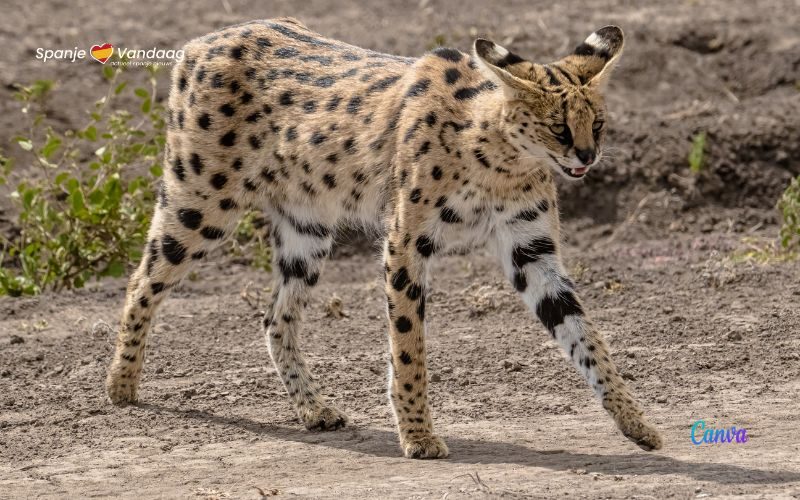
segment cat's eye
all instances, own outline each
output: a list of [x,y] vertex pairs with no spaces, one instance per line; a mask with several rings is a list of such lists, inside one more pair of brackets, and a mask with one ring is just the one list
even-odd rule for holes
[[550,131],[555,135],[562,135],[564,134],[566,130],[566,126],[563,124],[554,124],[549,127]]
[[602,120],[596,120],[592,125],[592,129],[594,132],[598,132],[602,129],[604,125],[604,121]]

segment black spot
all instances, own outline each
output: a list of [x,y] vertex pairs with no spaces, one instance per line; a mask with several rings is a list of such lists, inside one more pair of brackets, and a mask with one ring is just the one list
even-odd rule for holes
[[211,240],[220,239],[224,237],[224,231],[223,229],[211,226],[206,226],[201,229],[200,233],[203,237]]
[[163,282],[154,282],[152,283],[151,284],[151,291],[153,295],[156,295],[162,292],[165,288],[165,286]]
[[284,278],[284,284],[292,278],[302,279],[305,280],[308,272],[306,263],[303,259],[299,258],[288,260],[288,261],[282,258],[278,260],[278,266],[281,273]]
[[285,106],[292,105],[294,101],[293,100],[293,95],[291,91],[284,91],[280,96],[279,100],[280,104]]
[[242,58],[245,51],[246,51],[246,47],[242,46],[236,46],[238,47],[233,47],[230,52],[230,56],[234,59],[238,60]]
[[398,271],[393,274],[391,281],[392,285],[396,290],[401,291],[407,286],[410,281],[407,269],[406,267],[401,267]]
[[434,166],[432,170],[432,176],[435,180],[439,180],[442,178],[443,172],[440,166]]
[[250,145],[253,149],[260,149],[261,147],[261,143],[260,139],[256,136],[254,135],[250,135],[248,140]]
[[220,73],[215,73],[212,78],[211,84],[213,88],[220,88],[225,85],[224,84],[223,77]]
[[317,131],[312,134],[312,135],[310,139],[310,143],[316,145],[318,145],[325,141],[327,138],[326,136]]
[[539,215],[539,211],[533,208],[531,208],[522,211],[515,216],[511,221],[524,221],[531,222],[536,220]]
[[409,89],[406,94],[406,97],[416,97],[422,95],[427,91],[429,86],[431,82],[430,79],[425,78],[418,81],[411,85]]
[[271,183],[275,181],[275,173],[271,170],[265,167],[261,170],[260,174],[267,182]]
[[423,295],[420,300],[419,304],[417,308],[417,314],[420,320],[424,322],[425,315],[426,301],[425,297]]
[[485,90],[493,90],[497,88],[497,85],[490,81],[488,79],[475,87],[467,87],[457,90],[454,94],[454,98],[461,100],[466,100],[474,98],[481,92]]
[[403,364],[407,365],[412,363],[412,357],[406,351],[402,351],[400,355],[399,354],[399,358]]
[[245,118],[247,122],[251,123],[255,123],[256,122],[262,117],[262,113],[259,111],[255,111],[249,115]]
[[292,47],[282,47],[275,50],[274,55],[279,58],[289,58],[297,56],[299,52],[296,48]]
[[180,182],[185,180],[185,172],[182,161],[180,157],[176,157],[173,163],[172,171]]
[[574,295],[571,291],[561,291],[557,297],[545,296],[539,303],[536,309],[536,313],[539,319],[550,332],[554,334],[555,327],[564,321],[565,316],[572,315],[583,315],[583,311],[579,303]]
[[473,154],[477,160],[481,163],[482,166],[488,169],[489,169],[493,168],[486,158],[482,150],[478,148],[477,148],[473,150]]
[[336,153],[332,153],[328,155],[327,154],[326,159],[327,161],[333,164],[337,163],[338,159],[338,157]]
[[163,235],[162,242],[162,252],[169,262],[174,265],[179,265],[184,260],[187,250],[185,246],[183,245],[170,235]]
[[451,48],[442,47],[438,47],[432,51],[433,54],[446,60],[453,62],[458,62],[462,60],[463,54],[459,51],[455,49]]
[[413,384],[407,383],[404,384],[404,389],[408,392],[412,392],[413,388]]
[[234,115],[235,113],[235,108],[230,104],[227,104],[227,103],[220,106],[219,111],[225,115],[229,117]]
[[223,135],[220,139],[220,145],[227,147],[231,147],[234,146],[236,139],[236,133],[232,130]]
[[200,175],[203,169],[203,164],[201,158],[196,153],[192,153],[190,157],[190,165],[195,174]]
[[291,141],[297,138],[297,136],[296,127],[293,126],[286,129],[286,139],[287,141]]
[[512,252],[512,263],[516,269],[521,269],[525,265],[537,261],[542,255],[555,253],[555,246],[552,240],[548,237],[541,237],[533,239],[524,245],[515,247]]
[[194,230],[198,229],[202,222],[203,216],[201,212],[197,210],[193,209],[187,209],[183,208],[179,209],[177,214],[179,220],[183,225],[189,229]]
[[210,182],[213,187],[218,190],[223,188],[227,182],[228,179],[226,175],[222,173],[215,173],[211,178]]
[[329,111],[334,111],[339,105],[342,99],[340,96],[333,96],[330,100],[326,106],[326,110]]
[[416,188],[411,191],[410,198],[409,198],[412,203],[418,203],[421,197],[421,190],[420,188]]
[[318,78],[314,81],[314,85],[319,87],[326,88],[330,87],[334,85],[336,81],[334,77],[330,76],[326,76]]
[[407,297],[411,300],[417,300],[420,296],[422,292],[421,286],[413,282],[409,287],[406,292]]
[[206,73],[206,72],[205,68],[200,67],[196,73],[196,78],[197,82],[202,83],[205,77]]
[[452,85],[456,83],[461,77],[461,73],[458,69],[454,68],[450,68],[445,71],[445,79],[446,83]]
[[240,87],[238,81],[233,80],[235,81],[231,81],[229,88],[231,93],[235,95],[238,91]]
[[323,181],[328,188],[333,190],[336,186],[336,180],[334,175],[329,173],[323,176]]
[[400,316],[395,322],[395,326],[399,333],[406,333],[410,331],[412,327],[412,322],[408,317],[404,316]]
[[244,188],[248,191],[256,191],[257,187],[255,183],[250,179],[244,179],[243,184]]
[[400,75],[395,75],[384,78],[370,85],[367,91],[368,94],[384,91],[396,83],[400,79]]
[[306,113],[312,113],[317,110],[316,109],[317,106],[316,101],[310,100],[312,101],[307,101],[303,104],[303,108]]
[[541,212],[547,212],[549,208],[549,203],[547,199],[543,199],[537,203],[537,209]]
[[430,148],[430,141],[425,141],[420,147],[416,153],[415,154],[415,158],[419,158],[419,157],[428,153]]
[[362,98],[359,96],[355,96],[350,99],[347,105],[347,112],[353,114],[357,114],[359,111],[362,104]]
[[149,302],[147,298],[148,297],[142,296],[139,301],[140,305],[142,308],[146,308],[149,306]]
[[443,206],[447,201],[447,197],[445,196],[440,196],[437,200],[435,204],[435,207],[439,208]]
[[248,92],[244,92],[240,97],[240,100],[241,104],[247,104],[252,100],[253,96],[253,95]]
[[356,140],[352,137],[346,140],[343,147],[344,147],[345,152],[352,154],[356,153],[355,141]]
[[435,112],[432,111],[428,113],[424,119],[424,120],[427,125],[432,127],[436,123],[437,119]]
[[463,220],[456,211],[449,207],[442,207],[440,214],[441,220],[446,223],[450,223],[450,224],[463,222]]
[[239,207],[238,206],[234,200],[230,198],[226,198],[221,200],[220,199],[219,205],[222,210],[227,210],[225,211],[232,209]]
[[418,252],[425,257],[429,257],[434,253],[435,249],[433,241],[429,237],[425,235],[420,235],[416,241],[416,247]]
[[241,158],[237,158],[232,164],[232,168],[237,171],[241,170],[242,166],[242,162]]
[[205,114],[200,115],[198,119],[198,126],[204,130],[208,130],[211,124],[211,119],[209,114],[207,113],[203,113]]

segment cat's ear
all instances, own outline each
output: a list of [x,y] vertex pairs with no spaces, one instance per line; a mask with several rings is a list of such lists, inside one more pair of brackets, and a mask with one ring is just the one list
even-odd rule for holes
[[513,100],[520,92],[531,93],[537,88],[527,77],[533,73],[534,64],[526,60],[498,44],[487,39],[477,39],[474,43],[474,53],[480,70],[486,77],[500,85],[507,97]]
[[609,78],[621,55],[624,43],[623,31],[618,26],[605,26],[590,34],[584,41],[576,47],[572,54],[562,59],[570,68],[571,72],[579,78],[582,84],[595,87],[602,87],[607,84]]

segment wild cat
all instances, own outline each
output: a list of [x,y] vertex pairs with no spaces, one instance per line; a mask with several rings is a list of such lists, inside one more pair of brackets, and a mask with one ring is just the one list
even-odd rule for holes
[[472,55],[441,47],[417,59],[381,54],[322,37],[294,19],[251,21],[188,42],[184,60],[174,68],[170,95],[165,178],[156,207],[143,260],[131,278],[115,354],[106,383],[110,399],[117,404],[136,402],[148,331],[158,305],[198,260],[230,234],[244,211],[256,207],[270,214],[276,279],[272,304],[263,320],[271,358],[301,419],[309,429],[332,430],[346,425],[346,415],[326,402],[297,345],[307,294],[316,285],[336,229],[345,221],[371,225],[381,230],[391,358],[389,393],[405,457],[440,458],[449,455],[445,442],[434,433],[428,397],[424,334],[427,271],[430,261],[451,249],[486,244],[495,251],[510,282],[585,378],[623,434],[647,451],[662,447],[661,435],[646,419],[611,360],[607,346],[586,315],[560,259],[559,219],[554,175],[580,180],[597,164],[607,124],[603,90],[623,48],[623,32],[613,25],[596,30],[568,56],[549,64],[535,64],[486,39],[475,40]]

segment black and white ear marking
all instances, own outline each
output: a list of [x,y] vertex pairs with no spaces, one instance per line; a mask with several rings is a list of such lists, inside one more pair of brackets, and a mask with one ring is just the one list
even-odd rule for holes
[[608,61],[619,55],[623,46],[624,38],[622,30],[616,26],[605,26],[590,34],[574,51],[574,55],[585,56],[596,56]]
[[499,68],[505,68],[510,65],[516,64],[525,61],[522,57],[489,40],[483,39],[477,39],[475,42],[475,51],[479,58],[485,62]]

